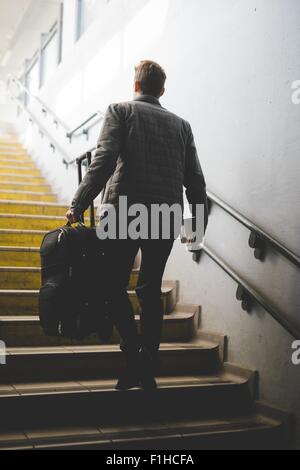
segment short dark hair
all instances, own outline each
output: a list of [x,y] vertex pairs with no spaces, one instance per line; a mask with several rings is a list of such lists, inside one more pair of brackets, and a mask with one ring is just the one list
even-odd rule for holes
[[158,98],[161,94],[164,87],[167,76],[163,68],[157,63],[153,61],[148,60],[144,60],[139,63],[135,68],[135,81],[139,82],[140,84],[142,94],[146,94],[154,96]]

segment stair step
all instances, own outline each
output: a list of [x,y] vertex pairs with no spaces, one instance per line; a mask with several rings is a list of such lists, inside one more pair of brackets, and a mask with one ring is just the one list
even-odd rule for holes
[[19,165],[13,166],[6,166],[0,165],[0,174],[20,175],[36,176],[40,176],[41,175],[39,170],[37,169],[24,166],[24,167]]
[[29,183],[31,182],[26,183],[22,182],[0,182],[0,192],[5,191],[9,192],[14,191],[29,191],[33,193],[38,192],[47,193],[51,192],[50,187],[49,185],[43,185],[35,183]]
[[[38,297],[39,291],[35,290],[15,289],[17,290],[4,289],[0,289],[0,310],[3,315],[37,315],[38,311]],[[177,300],[177,288],[176,283],[170,283],[164,283],[162,289],[162,298],[164,305],[164,312],[169,313],[173,311]],[[135,314],[139,314],[140,310],[140,306],[135,291],[129,290],[129,295]]]
[[0,190],[3,191],[9,191],[7,192],[16,191],[30,191],[33,193],[37,192],[40,193],[51,193],[51,190],[49,185],[45,184],[32,183],[28,182],[29,183],[24,183],[17,181],[11,181],[7,182],[1,181],[0,184]]
[[36,165],[35,164],[31,159],[27,158],[28,159],[23,158],[19,158],[19,159],[12,156],[13,157],[0,157],[0,167],[15,167],[17,166],[36,169]]
[[[0,259],[1,267],[8,267],[12,266],[17,267],[22,267],[26,266],[35,267],[40,267],[40,251],[38,247],[20,247],[4,246],[0,246]],[[0,284],[2,288],[2,284],[0,283]],[[1,233],[0,238],[1,240]]]
[[0,172],[0,183],[4,182],[5,183],[11,182],[16,183],[14,182],[32,183],[43,184],[47,184],[44,178],[40,176],[25,175],[11,174],[3,173],[2,175]]
[[27,191],[17,190],[12,191],[2,190],[0,187],[0,200],[21,201],[19,200],[26,201],[32,201],[49,202],[53,202],[53,203],[57,202],[57,198],[54,194],[50,193],[38,192]]
[[[0,383],[4,385],[11,384],[26,384],[47,382],[92,381],[97,381],[104,379],[115,379],[123,366],[124,357],[118,344],[100,345],[85,345],[71,344],[63,346],[39,347],[34,346],[28,347],[7,348],[6,365],[1,370]],[[194,375],[215,373],[220,369],[221,361],[219,351],[219,344],[204,341],[197,335],[193,340],[186,342],[177,342],[161,343],[160,352],[161,364],[159,376],[182,376],[181,380],[185,380],[187,375],[194,376]],[[251,378],[239,369],[232,369],[228,367],[226,373],[231,376],[236,375],[246,380],[249,385],[253,386]],[[0,395],[2,389],[0,386]]]
[[5,139],[1,139],[0,142],[0,153],[1,153],[3,149],[8,149],[12,150],[21,151],[19,150],[25,151],[23,148],[22,144],[17,140]]
[[[38,316],[0,316],[0,337],[5,343],[7,347],[23,347],[36,346],[41,347],[71,345],[73,343],[80,345],[95,345],[99,344],[99,340],[96,336],[88,338],[82,341],[74,342],[62,338],[48,337],[44,334],[40,326],[40,322]],[[177,305],[175,310],[171,314],[165,315],[163,325],[162,342],[182,342],[189,341],[195,337],[198,322],[199,310],[197,306],[185,306]],[[111,344],[117,344],[120,340],[116,330],[111,340]],[[139,330],[140,328],[140,316],[135,317]]]
[[[48,231],[42,230],[32,230],[10,229],[0,229],[0,246],[21,247],[40,247],[43,238]],[[28,220],[27,225],[28,227]]]
[[58,450],[62,449],[93,450],[166,450],[244,450],[256,450],[260,449],[267,450],[285,450],[287,446],[284,440],[284,425],[279,421],[270,420],[264,416],[252,413],[251,415],[233,419],[205,419],[157,421],[143,423],[139,422],[128,425],[103,425],[33,429],[27,429],[23,431],[0,434],[0,449],[4,450],[33,449]]
[[0,214],[19,214],[36,215],[40,216],[43,215],[52,216],[50,215],[59,216],[65,216],[66,213],[69,207],[68,206],[50,202],[23,201],[21,200],[12,201],[10,200],[0,199]]
[[[10,290],[19,289],[17,290],[24,289],[33,290],[40,289],[41,285],[41,271],[40,267],[25,267],[21,266],[17,267],[5,266],[0,266],[0,285],[2,289]],[[133,290],[136,286],[139,273],[139,270],[133,270],[130,277],[129,289]],[[30,251],[26,254],[33,254]],[[0,253],[2,253],[1,248],[0,249]],[[2,263],[2,256],[1,258],[1,265]]]
[[40,289],[41,285],[41,271],[39,267],[11,267],[0,267],[0,283],[2,290],[12,290],[17,289],[19,290],[24,289],[31,290]]
[[3,145],[0,145],[0,157],[5,156],[14,156],[12,157],[23,155],[28,157],[28,155],[24,149],[20,146],[16,146],[7,144]]
[[9,130],[5,129],[5,134],[1,135],[0,144],[1,149],[4,146],[12,146],[24,148],[18,139],[18,138],[16,134],[7,131]]
[[1,153],[8,150],[12,152],[14,151],[18,152],[22,151],[25,152],[24,148],[23,147],[18,141],[14,142],[9,140],[1,140],[0,143],[0,153]]
[[0,213],[0,228],[7,229],[34,230],[39,230],[48,231],[53,230],[66,224],[66,218],[62,216],[58,216],[50,215],[51,216],[44,215],[18,214]]
[[22,148],[18,147],[4,146],[0,146],[0,158],[3,159],[7,159],[11,158],[14,160],[31,160],[31,158]]
[[[0,394],[1,429],[14,428],[33,428],[49,426],[75,425],[124,424],[130,424],[137,421],[143,422],[147,420],[191,419],[208,417],[212,418],[234,416],[249,413],[253,406],[253,395],[247,379],[222,372],[207,376],[194,374],[189,376],[187,371],[185,378],[178,375],[158,378],[159,387],[155,393],[147,393],[137,388],[126,392],[119,392],[114,390],[116,379],[84,380],[85,379],[52,383],[16,383],[12,382],[12,386],[5,385]],[[168,351],[162,351],[162,357],[167,359]],[[171,357],[176,355],[169,352],[169,362],[172,362]]]

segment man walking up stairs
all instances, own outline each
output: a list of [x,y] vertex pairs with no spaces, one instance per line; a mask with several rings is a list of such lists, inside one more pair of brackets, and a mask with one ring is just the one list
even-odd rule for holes
[[[6,364],[0,363],[0,449],[161,449],[274,448],[287,447],[288,415],[256,401],[256,373],[224,362],[224,336],[199,330],[199,307],[178,304],[177,282],[164,280],[163,289],[164,318],[161,351],[161,374],[158,380],[158,389],[151,393],[136,389],[119,392],[114,390],[115,380],[123,363],[116,332],[110,345],[99,345],[96,338],[89,338],[81,344],[44,336],[39,326],[38,313],[38,290],[40,286],[40,270],[39,247],[43,236],[47,231],[64,225],[66,208],[58,203],[49,186],[21,145],[13,138],[0,140],[0,340],[6,344]],[[140,308],[134,290],[138,272],[133,270],[128,289],[138,327]]]

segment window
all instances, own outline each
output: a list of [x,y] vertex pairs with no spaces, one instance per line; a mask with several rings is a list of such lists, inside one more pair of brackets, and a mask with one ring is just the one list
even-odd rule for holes
[[[39,50],[37,50],[31,59],[25,59],[24,73],[19,78],[21,82],[29,91],[32,95],[37,95],[41,86],[52,76],[62,59],[62,43],[63,21],[63,5],[61,2],[58,19],[51,28],[48,33],[42,33],[41,38],[41,44]],[[25,91],[20,91],[19,98],[25,106],[31,103],[31,99],[30,97]]]
[[55,28],[49,35],[42,47],[42,63],[41,86],[51,77],[55,70],[58,64],[59,58],[59,44],[57,28]]
[[81,35],[85,32],[94,20],[99,14],[101,10],[110,0],[78,0],[77,23],[77,39],[79,39]]
[[[26,74],[26,86],[30,92],[31,94],[35,95],[38,93],[39,87],[39,63],[37,58],[32,64],[28,70]],[[26,96],[26,104],[29,105],[31,100],[30,96]]]
[[27,74],[27,87],[32,94],[36,94],[38,92],[39,86],[39,71],[38,60],[36,60]]

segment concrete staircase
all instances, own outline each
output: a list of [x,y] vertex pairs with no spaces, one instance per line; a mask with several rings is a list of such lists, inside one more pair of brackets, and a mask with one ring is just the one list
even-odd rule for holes
[[[119,338],[115,332],[111,345],[100,344],[95,337],[79,343],[44,336],[39,326],[37,303],[40,275],[39,245],[45,232],[64,224],[66,207],[59,204],[39,171],[26,153],[15,140],[0,141],[0,337],[7,345],[7,364],[0,367],[0,449],[240,449],[275,449],[288,447],[290,443],[289,415],[257,401],[257,373],[225,362],[225,336],[199,330],[200,314],[198,306],[178,304],[178,283],[171,281],[164,282],[163,291],[165,314],[161,351],[162,367],[157,393],[149,394],[137,389],[126,392],[116,392],[114,386],[123,361],[118,345]],[[128,291],[136,314],[139,323],[139,306],[134,290],[139,270],[133,270]]]

